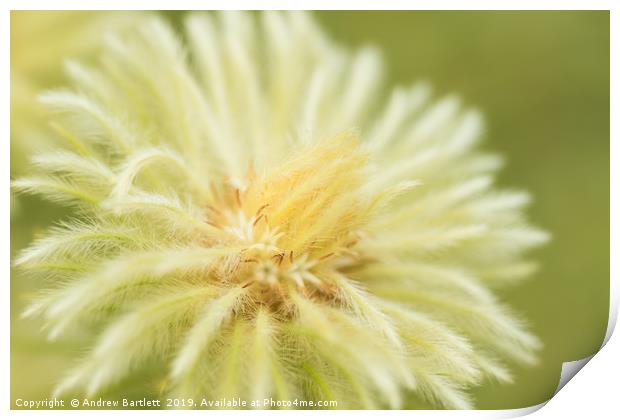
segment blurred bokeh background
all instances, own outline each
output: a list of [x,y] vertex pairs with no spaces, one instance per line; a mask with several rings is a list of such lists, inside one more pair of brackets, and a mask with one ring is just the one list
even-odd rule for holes
[[[450,11],[341,11],[314,13],[320,23],[338,42],[353,46],[371,43],[384,54],[390,84],[407,84],[423,79],[433,84],[437,96],[457,93],[465,103],[480,109],[487,118],[486,148],[502,153],[508,162],[499,179],[499,186],[520,188],[530,191],[535,199],[529,213],[533,222],[551,232],[553,241],[535,254],[542,268],[525,283],[499,292],[502,298],[527,318],[544,343],[540,364],[532,369],[513,366],[516,381],[511,385],[486,384],[474,392],[479,409],[517,408],[537,404],[549,398],[557,387],[562,363],[591,355],[600,347],[607,327],[609,296],[609,139],[609,12],[601,11]],[[35,91],[63,84],[62,61],[66,56],[87,59],[96,51],[76,41],[100,33],[103,28],[121,28],[127,24],[126,13],[11,12],[11,150],[12,174],[29,170],[23,163],[28,154],[19,138],[40,135],[26,130],[16,110],[32,110],[25,122],[40,121],[32,101]],[[20,320],[19,313],[37,285],[17,272],[11,272],[11,398],[45,398],[55,381],[80,353],[70,340],[54,344],[46,343],[37,322]],[[12,255],[27,244],[37,232],[67,214],[65,210],[26,196],[12,201],[11,230]],[[166,12],[165,16],[176,24],[182,19],[182,12]],[[75,40],[61,44],[55,40],[65,35]],[[59,46],[53,52],[48,45]]]

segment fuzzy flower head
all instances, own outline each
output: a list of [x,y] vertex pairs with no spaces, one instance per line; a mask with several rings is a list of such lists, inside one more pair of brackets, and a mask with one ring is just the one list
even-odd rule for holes
[[57,392],[99,393],[142,373],[160,384],[158,391],[185,398],[215,398],[337,400],[340,408],[400,407],[412,393],[440,407],[470,408],[467,390],[487,379],[511,380],[503,361],[534,363],[538,340],[525,329],[522,321],[496,299],[491,289],[526,276],[535,267],[521,257],[527,249],[545,242],[547,234],[528,226],[521,211],[528,201],[526,193],[496,190],[491,183],[501,160],[476,148],[481,135],[481,117],[450,97],[431,104],[426,85],[394,89],[386,95],[381,87],[380,59],[372,48],[351,53],[327,40],[306,13],[270,13],[256,16],[244,13],[192,14],[185,21],[184,45],[167,25],[156,18],[139,25],[128,36],[108,38],[98,67],[88,68],[74,64],[69,68],[74,88],[42,94],[66,140],[66,148],[34,157],[41,174],[16,180],[13,187],[77,207],[75,218],[52,230],[20,255],[16,264],[45,276],[50,284],[25,314],[42,316],[51,339],[74,330],[93,335],[92,349],[57,387]]

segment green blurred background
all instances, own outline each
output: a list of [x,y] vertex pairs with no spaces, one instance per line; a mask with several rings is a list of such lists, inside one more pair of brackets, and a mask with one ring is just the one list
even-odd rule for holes
[[[499,186],[520,188],[530,191],[535,199],[529,213],[533,222],[553,233],[553,241],[535,254],[542,268],[525,283],[501,292],[502,298],[529,320],[534,331],[544,341],[540,364],[532,369],[514,366],[515,382],[511,385],[486,384],[474,392],[478,408],[489,409],[517,408],[537,404],[549,398],[557,387],[562,362],[584,358],[600,348],[607,326],[609,299],[609,161],[609,50],[609,11],[540,11],[530,12],[492,11],[380,11],[315,12],[318,21],[337,41],[352,46],[371,43],[382,50],[391,84],[408,84],[422,79],[432,83],[438,96],[457,92],[466,103],[483,110],[487,123],[486,147],[504,154],[508,164],[500,174]],[[48,344],[37,338],[38,324],[17,319],[19,312],[33,285],[13,272],[11,289],[12,317],[11,364],[12,397],[38,398],[48,392],[53,382],[77,354],[70,343]],[[24,246],[33,232],[62,216],[62,210],[29,198],[19,198],[11,225],[12,253]],[[181,12],[169,12],[165,15],[176,23],[182,16]],[[61,76],[55,76],[39,84],[45,86],[60,82]],[[12,62],[16,45],[12,39]],[[16,23],[12,14],[12,35]]]

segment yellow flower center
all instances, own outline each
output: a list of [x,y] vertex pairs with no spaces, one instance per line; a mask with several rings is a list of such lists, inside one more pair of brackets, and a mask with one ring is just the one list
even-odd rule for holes
[[340,268],[355,262],[357,255],[354,248],[370,210],[370,200],[364,199],[363,186],[367,175],[367,157],[360,151],[356,135],[345,133],[301,150],[281,165],[262,174],[249,172],[246,188],[224,187],[216,193],[219,205],[209,208],[210,223],[227,234],[228,242],[243,246],[243,250],[235,261],[227,260],[220,268],[219,276],[223,281],[237,283],[253,289],[257,300],[269,305],[281,303],[292,286],[303,293],[323,295],[333,299],[330,281]]

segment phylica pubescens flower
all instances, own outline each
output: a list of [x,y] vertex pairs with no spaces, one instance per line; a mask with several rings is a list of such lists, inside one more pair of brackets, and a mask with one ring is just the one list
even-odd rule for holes
[[79,391],[92,395],[144,370],[161,383],[161,392],[182,397],[337,400],[340,408],[401,407],[408,391],[443,408],[470,408],[467,389],[486,379],[511,380],[503,360],[533,364],[539,341],[525,329],[521,321],[494,297],[491,289],[527,276],[535,266],[522,257],[525,250],[545,242],[548,235],[527,225],[522,209],[528,202],[527,193],[495,190],[491,181],[502,160],[477,148],[482,134],[480,116],[451,96],[431,104],[426,85],[394,89],[387,95],[381,85],[380,59],[375,50],[347,51],[328,40],[305,13],[272,13],[255,16],[246,13],[192,14],[185,21],[186,46],[166,24],[156,19],[141,20],[129,36],[108,37],[98,67],[88,68],[72,63],[68,68],[74,88],[44,93],[40,100],[51,108],[57,134],[66,140],[66,148],[34,157],[40,174],[14,181],[14,188],[77,206],[76,218],[54,229],[19,256],[17,264],[51,278],[51,286],[28,310],[27,315],[42,315],[52,338],[70,329],[90,329],[97,337],[92,350],[58,386],[57,392]]

